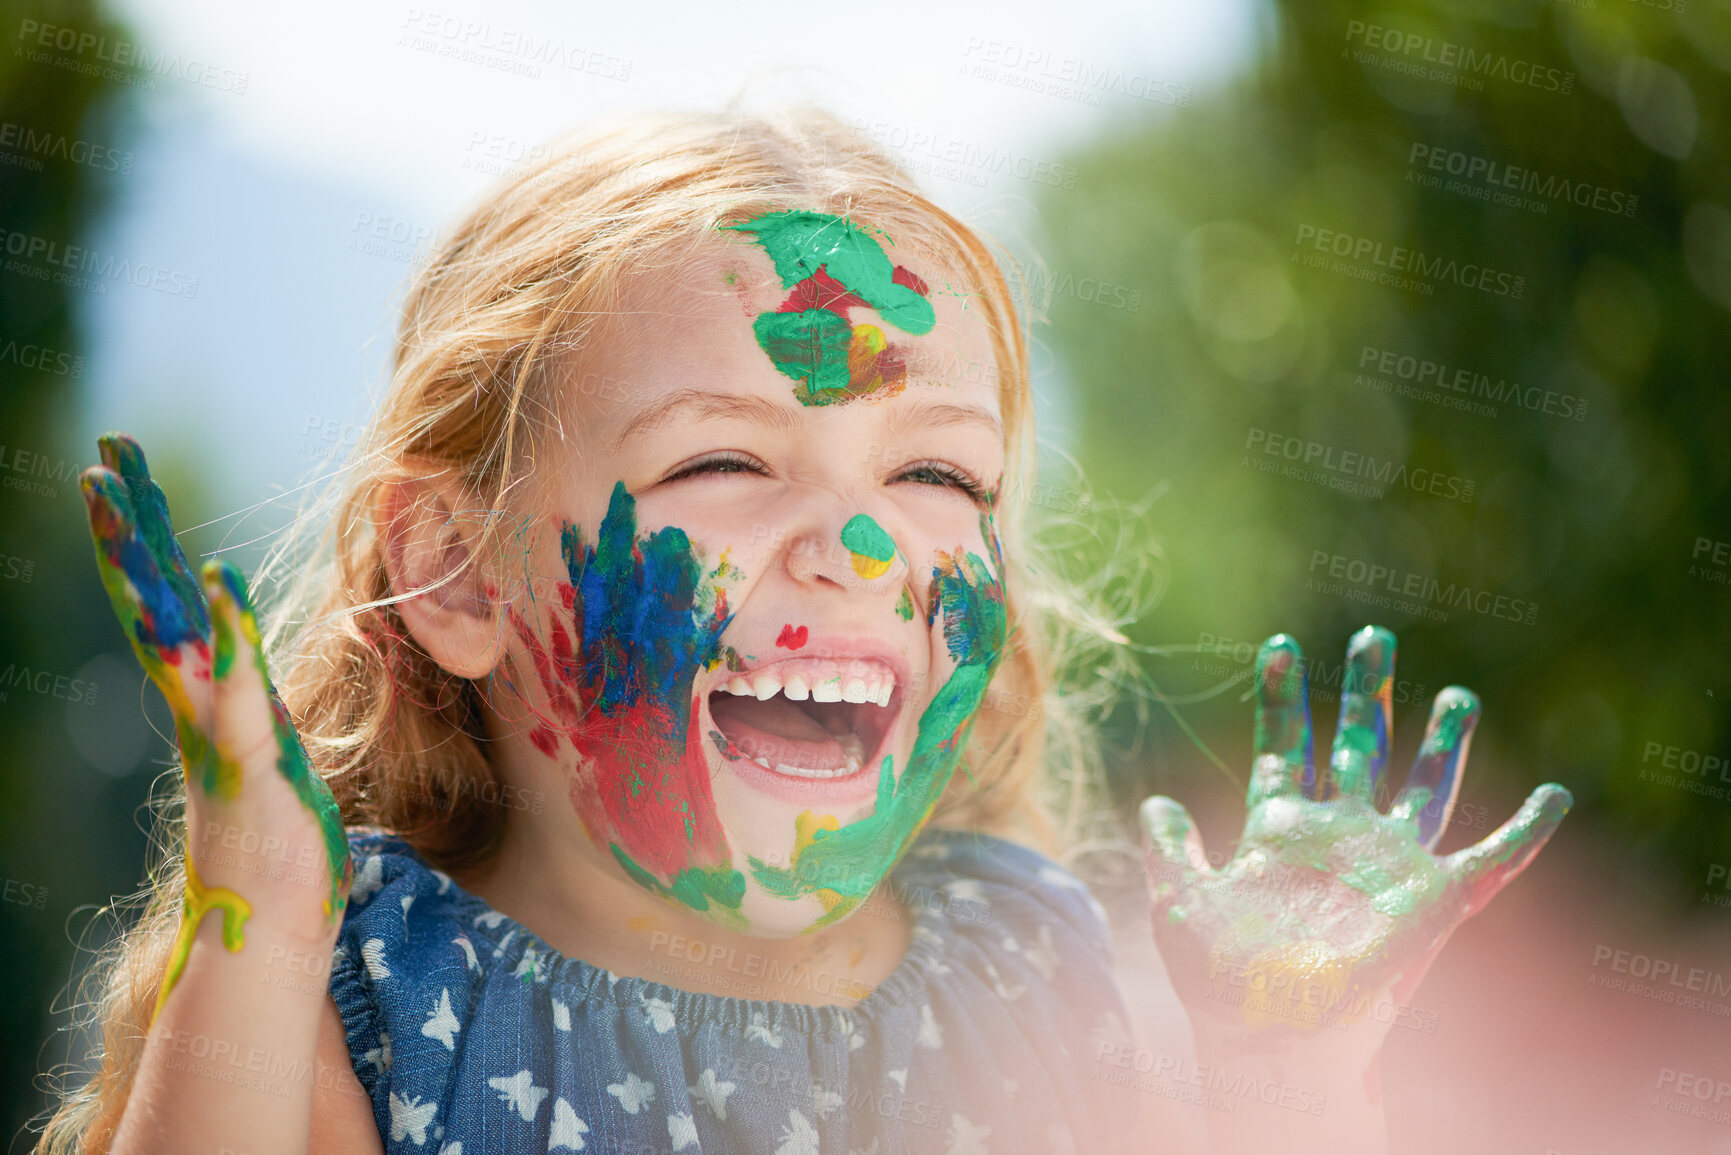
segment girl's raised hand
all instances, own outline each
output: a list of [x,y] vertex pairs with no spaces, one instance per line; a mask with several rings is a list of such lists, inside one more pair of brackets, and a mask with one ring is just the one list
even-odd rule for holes
[[348,845],[338,809],[328,785],[311,769],[298,736],[267,675],[257,625],[241,573],[226,562],[208,561],[196,579],[174,534],[166,503],[136,442],[121,433],[99,439],[103,464],[86,469],[81,479],[101,577],[127,637],[148,674],[165,696],[175,719],[186,787],[186,891],[180,930],[155,1007],[158,1015],[181,975],[205,914],[220,913],[223,945],[231,952],[243,949],[249,919],[263,919],[276,937],[328,949],[342,915],[351,879]]
[[1413,771],[1386,814],[1377,808],[1377,788],[1388,759],[1396,642],[1392,632],[1368,626],[1351,639],[1343,672],[1339,726],[1328,766],[1314,765],[1304,664],[1297,642],[1281,634],[1267,640],[1258,652],[1254,757],[1243,836],[1233,857],[1218,870],[1211,868],[1188,813],[1169,797],[1153,796],[1141,806],[1156,935],[1175,987],[1190,1011],[1200,1047],[1237,1054],[1306,1049],[1305,1039],[1329,1046],[1347,1041],[1327,1029],[1345,1030],[1356,1042],[1348,1050],[1369,1062],[1391,1023],[1418,1016],[1405,1004],[1449,934],[1524,869],[1555,829],[1573,800],[1559,784],[1541,785],[1509,821],[1477,844],[1445,857],[1432,855],[1453,809],[1480,703],[1468,689],[1450,686],[1438,693]]

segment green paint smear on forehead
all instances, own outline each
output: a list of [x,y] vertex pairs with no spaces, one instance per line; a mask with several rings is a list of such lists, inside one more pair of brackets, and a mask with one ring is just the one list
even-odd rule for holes
[[791,870],[750,858],[754,876],[766,892],[788,899],[817,894],[829,908],[808,930],[830,924],[851,912],[889,872],[932,813],[959,760],[1008,635],[1002,586],[980,556],[970,553],[960,560],[942,554],[933,576],[932,621],[942,606],[946,646],[958,666],[922,713],[907,770],[897,783],[891,758],[882,760],[874,814],[837,829],[815,829],[812,841],[795,855]]
[[792,287],[822,271],[877,311],[884,320],[913,335],[925,334],[935,326],[935,313],[930,302],[913,288],[893,281],[894,266],[875,239],[846,218],[809,211],[798,210],[766,214],[744,223],[723,227],[754,235],[773,262],[784,287]]
[[877,325],[851,323],[849,309],[870,307],[885,322],[916,336],[932,331],[936,316],[920,278],[893,264],[874,237],[844,217],[802,210],[767,213],[750,221],[721,227],[753,235],[771,259],[784,288],[793,290],[777,310],[761,313],[753,321],[754,336],[777,369],[796,383],[795,397],[804,405],[833,405],[866,396],[894,394],[905,384],[906,368]]

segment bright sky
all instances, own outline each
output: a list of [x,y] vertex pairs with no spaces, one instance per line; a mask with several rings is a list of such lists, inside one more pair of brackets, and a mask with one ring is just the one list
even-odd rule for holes
[[905,152],[937,198],[1011,243],[1030,226],[1027,205],[1063,146],[1119,118],[1182,114],[1173,104],[1243,60],[1256,36],[1258,0],[1140,0],[1079,6],[1024,0],[983,5],[927,2],[864,6],[726,2],[607,6],[548,2],[422,5],[320,1],[290,6],[118,0],[140,43],[205,67],[207,85],[166,74],[143,99],[146,132],[100,245],[198,281],[195,297],[119,283],[87,296],[91,340],[89,432],[124,427],[150,444],[176,442],[234,480],[222,497],[236,509],[296,483],[352,434],[383,374],[395,299],[421,246],[496,177],[501,162],[603,110],[649,106],[717,107],[750,81],[760,97],[815,100]]

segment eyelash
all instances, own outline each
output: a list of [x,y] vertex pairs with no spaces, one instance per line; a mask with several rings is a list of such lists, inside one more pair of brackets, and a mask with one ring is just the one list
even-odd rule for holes
[[[964,471],[940,461],[917,461],[903,467],[897,479],[916,472],[924,472],[937,476],[941,487],[957,489],[977,505],[989,508],[995,496],[990,490]],[[686,464],[664,478],[663,482],[671,482],[709,472],[719,473],[748,472],[767,476],[769,471],[760,461],[737,452],[724,452],[707,456]]]

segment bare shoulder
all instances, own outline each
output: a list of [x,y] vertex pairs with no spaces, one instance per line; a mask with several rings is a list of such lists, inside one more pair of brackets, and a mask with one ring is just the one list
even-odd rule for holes
[[309,1151],[342,1155],[383,1155],[383,1147],[370,1100],[353,1071],[340,1015],[333,1001],[327,998],[324,1003],[315,1055],[315,1074]]

